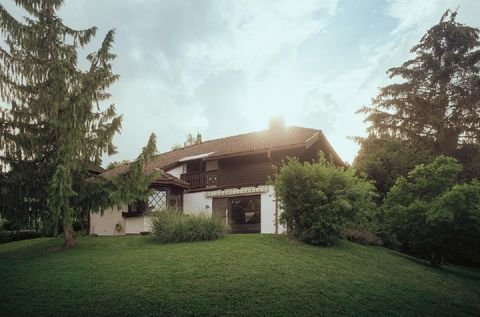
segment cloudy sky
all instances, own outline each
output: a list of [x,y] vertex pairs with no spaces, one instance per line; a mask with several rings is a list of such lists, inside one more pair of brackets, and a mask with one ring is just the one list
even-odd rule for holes
[[[459,8],[458,21],[476,27],[480,27],[480,1],[476,0],[361,0],[251,0],[121,0],[67,0],[59,14],[67,25],[76,28],[85,28],[95,25],[100,28],[90,50],[95,49],[109,29],[116,28],[115,52],[118,56],[114,63],[114,69],[122,77],[111,89],[118,112],[124,115],[122,133],[114,139],[120,153],[105,160],[105,164],[111,161],[135,158],[151,132],[157,133],[159,151],[167,151],[174,144],[183,142],[186,134],[200,132],[205,140],[265,129],[271,116],[282,115],[287,124],[321,129],[344,160],[352,162],[359,147],[347,137],[364,135],[366,127],[361,116],[354,112],[363,105],[368,105],[380,87],[390,83],[385,70],[408,60],[410,48],[417,43],[428,28],[437,23],[445,10]],[[12,0],[1,1],[17,15],[22,13],[13,9]]]

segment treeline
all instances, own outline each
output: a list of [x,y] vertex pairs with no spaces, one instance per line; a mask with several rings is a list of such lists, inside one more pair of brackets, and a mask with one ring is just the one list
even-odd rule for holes
[[432,27],[411,50],[415,58],[387,71],[395,83],[382,88],[369,106],[360,109],[369,125],[367,138],[358,138],[361,147],[352,167],[346,170],[331,165],[323,159],[316,163],[301,164],[293,159],[283,167],[275,184],[285,211],[283,218],[291,234],[305,242],[322,245],[329,245],[339,238],[346,235],[353,239],[373,240],[366,237],[365,232],[372,232],[383,240],[384,245],[428,260],[435,266],[447,262],[474,265],[480,265],[480,131],[480,30],[456,22],[457,13],[447,10],[438,24]]
[[447,261],[467,264],[480,263],[480,191],[478,180],[480,176],[480,55],[479,29],[467,26],[456,21],[457,13],[447,10],[438,24],[429,29],[417,45],[410,49],[415,58],[387,71],[391,78],[397,79],[395,83],[382,88],[370,107],[359,110],[367,115],[366,122],[370,124],[368,137],[360,140],[361,149],[353,164],[359,173],[363,173],[374,183],[379,194],[378,203],[380,210],[379,225],[383,237],[389,245],[405,252],[427,258],[437,265]]

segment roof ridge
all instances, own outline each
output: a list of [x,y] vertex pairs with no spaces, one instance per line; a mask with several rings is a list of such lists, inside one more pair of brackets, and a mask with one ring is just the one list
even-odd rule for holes
[[[248,132],[230,136],[222,137],[220,138],[203,141],[199,144],[195,144],[172,150],[160,153],[154,156],[154,157],[166,154],[177,151],[181,151],[190,148],[202,145],[208,143],[227,139],[232,138],[239,137],[247,135],[270,131],[270,129],[265,129],[258,131]],[[298,126],[286,126],[286,129],[290,128],[294,128],[308,130],[312,130],[317,131],[321,133],[323,133],[321,129],[309,128]]]

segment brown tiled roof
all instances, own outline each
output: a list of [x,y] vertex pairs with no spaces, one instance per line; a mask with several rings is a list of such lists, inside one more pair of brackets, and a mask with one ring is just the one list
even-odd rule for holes
[[99,166],[93,165],[93,164],[88,167],[89,172],[96,174],[100,174],[106,171],[105,169]]
[[154,182],[154,184],[159,184],[174,185],[185,188],[189,188],[190,184],[187,182],[174,176],[169,173],[161,171],[159,176]]
[[[309,144],[323,137],[321,130],[292,126],[280,131],[271,130],[267,130],[206,141],[200,144],[186,147],[161,154],[152,159],[145,168],[145,172],[149,173],[155,170],[161,170],[175,166],[182,158],[214,152],[207,157],[211,159],[228,156],[233,156],[278,149],[287,148]],[[123,164],[101,174],[106,177],[120,174],[128,171],[128,164]]]

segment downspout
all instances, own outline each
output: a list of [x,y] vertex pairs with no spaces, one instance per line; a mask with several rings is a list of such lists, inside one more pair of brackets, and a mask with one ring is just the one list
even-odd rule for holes
[[[275,198],[274,196],[275,202],[275,234],[278,234],[278,225],[279,221],[278,208],[278,203],[277,194],[275,190]],[[279,172],[280,164],[279,164],[273,160],[271,150],[270,148],[267,153],[267,156],[270,161],[275,167],[275,177],[277,177]]]

